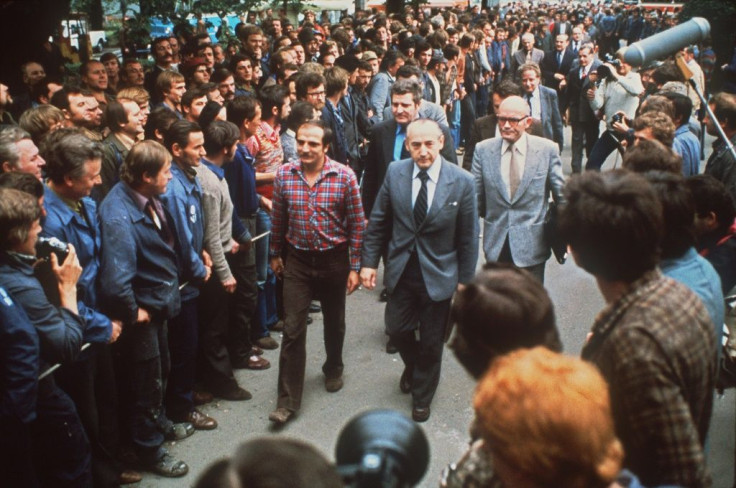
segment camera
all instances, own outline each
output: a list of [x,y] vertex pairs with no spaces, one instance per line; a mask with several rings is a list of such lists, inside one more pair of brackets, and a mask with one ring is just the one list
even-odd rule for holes
[[63,263],[69,253],[69,249],[68,244],[54,237],[49,238],[45,237],[39,237],[36,244],[36,254],[38,258],[49,262],[51,254],[56,254],[59,265]]
[[[598,80],[609,79],[613,79],[613,75],[609,67],[604,64],[600,65],[597,69]],[[621,61],[610,54],[606,54],[604,57],[604,62],[612,65],[617,69],[621,66]]]
[[615,113],[611,118],[611,123],[618,123],[622,122],[623,118],[623,115],[619,113]]

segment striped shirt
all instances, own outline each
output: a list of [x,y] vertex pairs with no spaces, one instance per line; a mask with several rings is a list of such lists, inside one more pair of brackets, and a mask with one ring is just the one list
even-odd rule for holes
[[351,168],[326,158],[323,169],[312,187],[308,185],[299,161],[282,165],[278,170],[274,184],[270,253],[272,257],[280,256],[285,241],[296,249],[307,251],[326,251],[346,243],[349,244],[351,269],[358,271],[360,267],[360,255],[365,224],[365,218],[356,177]]

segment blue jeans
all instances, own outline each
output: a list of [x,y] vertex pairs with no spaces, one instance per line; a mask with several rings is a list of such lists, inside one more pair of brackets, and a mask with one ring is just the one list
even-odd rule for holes
[[452,136],[455,148],[459,147],[460,143],[460,127],[461,115],[460,104],[459,100],[452,101],[452,106],[448,117],[448,121],[450,125],[450,132]]
[[[269,255],[270,233],[256,241],[255,246],[255,256],[257,277],[259,288],[263,288],[267,278],[267,271],[269,267]],[[270,214],[266,211],[262,209],[258,209],[256,213],[256,233],[253,237],[271,231],[272,225]]]

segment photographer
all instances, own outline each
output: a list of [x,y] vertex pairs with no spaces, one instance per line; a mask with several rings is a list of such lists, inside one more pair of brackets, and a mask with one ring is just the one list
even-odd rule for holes
[[607,125],[607,130],[601,135],[593,148],[586,165],[586,170],[599,170],[609,155],[619,147],[619,138],[616,134],[613,124],[620,121],[621,114],[632,120],[639,105],[639,96],[644,90],[641,80],[640,75],[632,70],[632,66],[620,59],[616,59],[605,63],[598,69],[598,83],[589,87],[587,95],[590,101],[590,106]]
[[[77,283],[82,272],[74,247],[70,244],[67,256],[61,264],[56,254],[50,254],[51,267],[57,283],[61,306],[55,306],[49,302],[40,283],[34,276],[33,266],[37,263],[36,246],[40,229],[41,208],[36,197],[18,190],[2,188],[0,192],[0,284],[22,308],[37,332],[40,345],[39,371],[46,371],[52,364],[73,360],[80,351],[87,322],[79,313],[77,303]],[[74,406],[68,396],[56,386],[53,377],[48,377],[39,382],[35,408],[37,417],[31,428],[32,455],[35,469],[42,486],[89,486],[91,482],[89,444]]]

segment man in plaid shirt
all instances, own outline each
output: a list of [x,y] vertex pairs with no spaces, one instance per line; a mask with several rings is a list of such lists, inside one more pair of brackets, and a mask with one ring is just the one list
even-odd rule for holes
[[342,388],[342,353],[345,331],[345,311],[346,291],[348,295],[358,287],[361,250],[365,221],[357,179],[349,167],[331,160],[326,156],[332,131],[320,120],[306,122],[299,127],[296,137],[299,160],[282,165],[278,170],[274,181],[271,243],[270,247],[271,267],[275,274],[284,279],[284,327],[279,364],[277,409],[269,415],[269,420],[277,424],[285,424],[301,406],[306,358],[306,321],[310,302],[314,297],[320,300],[324,318],[326,359],[322,369],[325,375],[325,387],[328,392],[336,392]]
[[662,208],[652,188],[643,177],[623,170],[605,173],[588,172],[570,179],[565,191],[568,204],[560,216],[560,232],[568,243],[576,263],[594,276],[607,305],[597,317],[581,356],[597,365],[609,384],[616,431],[626,451],[625,467],[635,473],[646,486],[672,485],[699,488],[712,486],[703,450],[712,410],[716,369],[716,341],[712,323],[700,299],[684,285],[662,275],[657,266],[659,242],[663,234]]

